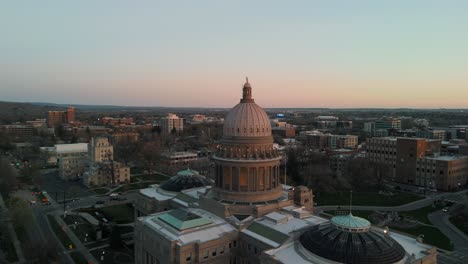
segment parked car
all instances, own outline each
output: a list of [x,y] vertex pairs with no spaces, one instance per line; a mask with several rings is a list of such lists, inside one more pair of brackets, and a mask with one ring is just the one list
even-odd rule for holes
[[97,203],[95,204],[104,204],[105,202],[106,201],[99,200],[95,202]]
[[450,210],[448,209],[450,208],[446,207],[442,209],[443,212],[447,212]]

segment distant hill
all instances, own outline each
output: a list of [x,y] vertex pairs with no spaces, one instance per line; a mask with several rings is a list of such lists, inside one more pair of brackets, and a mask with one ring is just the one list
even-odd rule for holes
[[56,106],[52,105],[38,105],[31,103],[6,102],[5,102],[0,101],[0,123],[23,122],[28,120],[32,120],[38,118],[46,118],[46,112],[52,110],[64,110],[65,107]]

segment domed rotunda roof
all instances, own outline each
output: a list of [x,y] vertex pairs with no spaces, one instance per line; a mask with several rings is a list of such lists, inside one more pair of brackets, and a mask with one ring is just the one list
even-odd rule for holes
[[190,189],[198,187],[207,186],[212,184],[208,179],[201,175],[196,171],[188,169],[178,172],[177,175],[164,182],[160,186],[160,188],[166,191],[179,192],[183,190]]
[[260,137],[271,136],[271,126],[269,117],[261,107],[257,105],[252,97],[252,88],[247,78],[243,88],[243,97],[237,105],[231,109],[224,120],[223,135],[229,137],[233,136],[240,137]]
[[406,252],[400,244],[387,234],[380,230],[371,226],[369,222],[365,219],[348,214],[350,215],[334,216],[331,221],[313,227],[302,234],[299,239],[301,244],[307,251],[326,259],[342,263],[377,263],[381,264],[400,263],[406,256]]

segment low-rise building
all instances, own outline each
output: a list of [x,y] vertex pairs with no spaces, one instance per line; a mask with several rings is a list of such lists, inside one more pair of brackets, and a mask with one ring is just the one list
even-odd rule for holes
[[65,180],[69,180],[81,177],[86,170],[88,163],[88,143],[77,143],[75,144],[59,144],[55,145],[55,152],[57,156],[59,173],[60,178]]
[[0,131],[5,133],[9,135],[11,137],[15,139],[23,139],[27,138],[32,137],[34,133],[34,129],[32,125],[26,124],[28,125],[18,124],[15,124],[11,125],[0,125]]
[[170,166],[177,165],[186,165],[190,163],[198,160],[198,154],[193,152],[168,152],[162,154],[163,159],[164,163],[165,163]]
[[437,157],[424,157],[417,160],[416,171],[416,185],[423,186],[430,189],[437,189],[445,191],[449,191],[458,190],[467,185],[468,173],[468,156],[441,156]]
[[108,185],[117,185],[130,182],[130,168],[127,166],[125,166],[121,163],[114,161],[103,161],[105,162],[96,163],[90,166],[89,170],[86,171],[83,176],[83,184],[88,187]]

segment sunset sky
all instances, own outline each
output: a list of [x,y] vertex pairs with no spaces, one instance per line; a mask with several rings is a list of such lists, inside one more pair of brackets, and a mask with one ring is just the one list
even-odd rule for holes
[[245,76],[249,77],[256,102],[264,107],[357,107],[468,108],[468,1],[403,0],[393,1],[345,1],[333,0],[311,1],[220,1],[120,1],[116,0],[44,1],[28,1],[16,0],[0,2],[0,101],[43,102],[74,104],[105,104],[110,105],[230,107],[238,102]]

